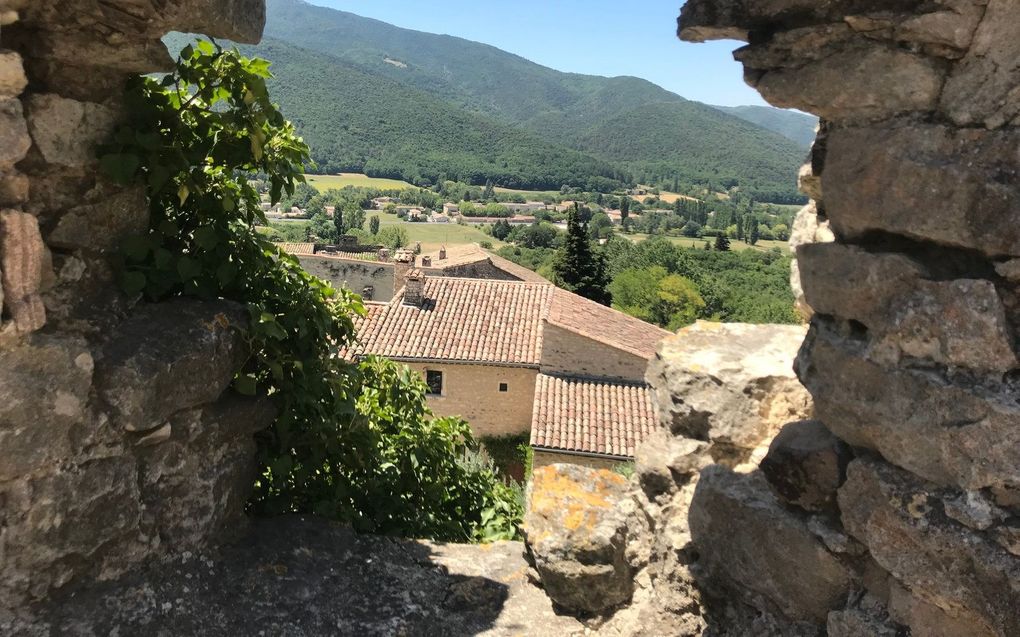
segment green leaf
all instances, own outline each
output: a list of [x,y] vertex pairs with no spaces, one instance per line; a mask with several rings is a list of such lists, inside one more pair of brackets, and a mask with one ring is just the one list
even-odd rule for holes
[[100,168],[105,175],[118,184],[127,185],[132,183],[139,166],[139,159],[136,155],[127,153],[115,153],[105,155],[100,158]]
[[135,271],[131,271],[122,273],[120,279],[121,287],[124,292],[129,295],[134,295],[139,293],[146,288],[147,280],[143,273]]
[[187,256],[181,256],[177,263],[177,270],[183,281],[189,281],[198,277],[202,272],[201,264],[197,261]]
[[242,395],[251,396],[255,395],[256,391],[256,380],[254,376],[248,375],[237,376],[234,382],[234,389]]
[[151,243],[147,236],[133,236],[126,239],[123,243],[123,253],[130,259],[136,261],[142,261],[148,255],[151,248]]
[[219,237],[215,228],[208,226],[202,226],[195,230],[194,237],[196,244],[204,250],[212,250],[219,242]]
[[216,275],[218,281],[221,287],[226,287],[235,280],[237,273],[237,267],[235,263],[229,261],[222,264],[217,268]]

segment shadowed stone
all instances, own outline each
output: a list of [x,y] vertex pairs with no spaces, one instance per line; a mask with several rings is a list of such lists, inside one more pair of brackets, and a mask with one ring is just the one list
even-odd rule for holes
[[774,439],[766,456],[761,463],[761,470],[778,496],[787,503],[809,511],[823,511],[835,509],[836,504],[836,493],[845,478],[846,466],[853,457],[849,447],[833,435],[820,421],[802,421],[787,424]]

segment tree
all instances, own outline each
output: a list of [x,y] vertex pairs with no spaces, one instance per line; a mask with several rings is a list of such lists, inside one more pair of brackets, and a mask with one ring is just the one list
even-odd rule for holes
[[408,242],[408,234],[405,228],[397,226],[388,226],[381,229],[376,239],[382,244],[392,249],[397,249],[406,246]]
[[508,221],[504,219],[500,219],[492,226],[492,236],[501,241],[506,240],[510,234],[512,229]]
[[752,218],[750,226],[750,230],[747,241],[752,246],[756,245],[760,237],[759,227],[759,223],[756,218]]
[[785,224],[777,224],[773,229],[773,233],[776,239],[782,241],[786,241],[790,238],[790,234],[789,227]]
[[483,192],[482,199],[487,200],[492,200],[495,196],[494,187],[493,183],[491,179],[486,180],[485,188]]
[[630,197],[625,195],[620,201],[621,223],[625,231],[629,229],[629,220],[630,204],[631,200]]
[[568,226],[566,239],[563,246],[559,249],[553,262],[553,271],[558,285],[568,290],[607,306],[611,301],[611,295],[607,288],[609,282],[605,257],[593,248],[589,238],[587,224],[581,221],[581,211],[579,205],[575,205],[568,213],[567,222]]
[[702,225],[693,220],[686,223],[681,231],[684,236],[693,238],[700,237],[702,232]]
[[696,286],[691,280],[675,274],[664,277],[658,284],[658,304],[656,310],[660,324],[671,330],[675,330],[695,322],[700,312],[706,305]]
[[380,228],[380,219],[378,215],[373,215],[370,220],[369,225],[369,230],[372,235],[378,235]]
[[726,252],[730,250],[730,242],[728,238],[725,233],[721,232],[716,237],[714,246],[716,251],[722,252]]

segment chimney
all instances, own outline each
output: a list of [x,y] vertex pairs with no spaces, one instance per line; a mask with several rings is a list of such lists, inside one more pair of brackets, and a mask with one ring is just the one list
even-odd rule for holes
[[447,254],[445,246],[443,246],[439,249],[438,258],[440,261],[444,260],[447,258]]
[[431,262],[431,257],[429,256],[422,256],[421,259],[421,266],[424,267],[431,267],[432,263]]
[[418,269],[411,269],[406,275],[403,299],[403,304],[409,306],[422,307],[424,300],[425,273]]
[[379,261],[384,262],[388,262],[390,255],[388,248],[380,248],[377,253],[377,257]]

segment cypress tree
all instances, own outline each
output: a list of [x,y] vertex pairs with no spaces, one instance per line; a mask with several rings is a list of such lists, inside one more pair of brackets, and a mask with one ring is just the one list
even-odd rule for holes
[[568,211],[567,222],[567,236],[562,247],[558,249],[553,262],[553,269],[557,284],[565,289],[602,304],[609,305],[611,301],[611,295],[608,290],[609,279],[605,257],[600,251],[594,250],[588,236],[587,223],[582,221],[580,207],[575,203],[574,208]]
[[714,246],[716,251],[724,252],[730,250],[730,242],[728,238],[724,232],[720,232],[716,237]]
[[494,187],[493,183],[491,179],[487,179],[483,193],[482,199],[487,201],[493,199],[495,195],[494,191]]

